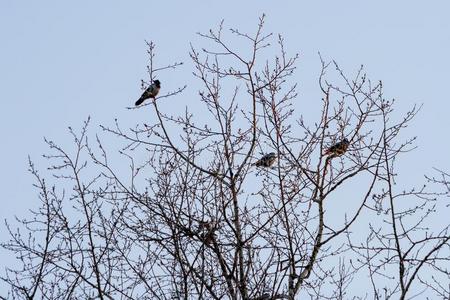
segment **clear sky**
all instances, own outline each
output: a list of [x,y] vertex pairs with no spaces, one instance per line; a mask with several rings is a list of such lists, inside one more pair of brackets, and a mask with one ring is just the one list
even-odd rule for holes
[[[111,124],[116,116],[125,124],[133,124],[145,119],[145,110],[128,111],[124,108],[133,104],[140,92],[140,79],[146,79],[146,46],[144,40],[155,41],[161,64],[177,61],[188,61],[189,42],[202,47],[196,33],[215,27],[224,18],[227,26],[254,32],[259,16],[263,13],[267,14],[266,30],[284,34],[288,52],[301,54],[296,75],[300,86],[300,96],[306,104],[308,98],[317,93],[317,78],[320,66],[317,52],[320,51],[325,58],[337,60],[343,69],[351,73],[363,63],[371,80],[383,80],[386,98],[397,98],[399,110],[405,111],[415,103],[425,105],[407,133],[419,136],[416,151],[407,155],[402,166],[407,180],[415,181],[435,167],[450,171],[449,151],[450,97],[446,89],[450,84],[450,1],[359,1],[264,1],[99,1],[34,1],[0,0],[0,129],[1,137],[0,158],[1,220],[23,214],[38,204],[31,184],[33,179],[27,172],[27,156],[37,159],[38,166],[45,166],[39,156],[47,150],[42,137],[48,137],[64,145],[70,145],[71,140],[66,130],[68,126],[79,127],[90,114],[95,124]],[[197,90],[188,64],[179,72],[161,79],[164,88],[171,89],[188,82],[188,89]],[[5,231],[0,228],[0,239],[5,240]],[[0,267],[5,264],[0,255]],[[195,111],[196,103],[189,107]]]

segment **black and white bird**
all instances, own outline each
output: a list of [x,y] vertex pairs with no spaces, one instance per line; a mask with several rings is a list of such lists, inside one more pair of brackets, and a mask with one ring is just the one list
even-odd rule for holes
[[152,84],[147,88],[141,96],[136,102],[135,105],[137,106],[143,103],[144,101],[145,100],[151,98],[155,99],[160,90],[160,81],[158,80],[154,80]]
[[255,163],[252,165],[259,167],[270,167],[276,160],[276,153],[272,152],[268,154],[267,154],[262,157]]
[[333,157],[338,156],[339,156],[345,153],[350,143],[348,139],[346,138],[343,139],[343,140],[333,145],[327,149],[324,153],[324,155],[332,155]]

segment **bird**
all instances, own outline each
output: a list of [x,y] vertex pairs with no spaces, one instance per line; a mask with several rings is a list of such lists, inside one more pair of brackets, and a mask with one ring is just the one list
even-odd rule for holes
[[259,167],[269,167],[275,162],[276,158],[276,153],[272,152],[263,156],[255,163],[252,165]]
[[216,236],[215,232],[218,228],[218,223],[213,220],[209,221],[199,221],[198,232],[199,235],[201,239],[205,244],[210,245],[211,245],[216,238]]
[[137,106],[143,103],[145,99],[151,98],[155,99],[155,98],[159,92],[160,88],[160,81],[158,80],[154,80],[152,84],[147,88],[141,96],[135,103],[136,107]]
[[343,140],[333,145],[327,149],[324,153],[324,155],[332,155],[333,157],[338,156],[339,156],[345,153],[350,143],[348,139],[346,138],[343,139]]

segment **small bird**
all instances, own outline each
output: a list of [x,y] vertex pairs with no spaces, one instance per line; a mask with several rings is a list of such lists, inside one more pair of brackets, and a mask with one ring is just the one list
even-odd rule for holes
[[261,158],[255,163],[252,165],[259,167],[269,167],[275,162],[276,158],[276,153],[272,152],[270,153],[265,155]]
[[218,228],[217,229],[218,223],[213,220],[209,221],[199,221],[198,232],[199,235],[203,242],[208,245],[211,245],[216,238],[216,236],[215,232]]
[[160,88],[160,81],[158,80],[154,80],[152,84],[148,87],[137,101],[136,101],[135,105],[137,106],[143,103],[145,99],[151,98],[155,99],[155,98],[159,92]]
[[339,156],[345,153],[350,143],[347,138],[344,138],[343,140],[333,145],[327,149],[324,153],[324,155],[331,155],[334,157]]

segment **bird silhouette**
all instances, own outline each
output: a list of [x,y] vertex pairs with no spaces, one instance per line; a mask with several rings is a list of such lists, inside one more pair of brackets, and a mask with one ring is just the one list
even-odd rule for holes
[[135,103],[136,107],[144,102],[144,100],[151,98],[155,99],[155,98],[159,92],[160,88],[160,81],[158,80],[154,80],[152,84],[147,88],[141,96]]
[[341,155],[345,153],[350,143],[348,139],[344,138],[343,140],[333,145],[327,149],[324,153],[324,155],[340,156]]
[[276,158],[276,153],[272,152],[263,156],[255,163],[252,165],[259,167],[269,167],[275,162]]

